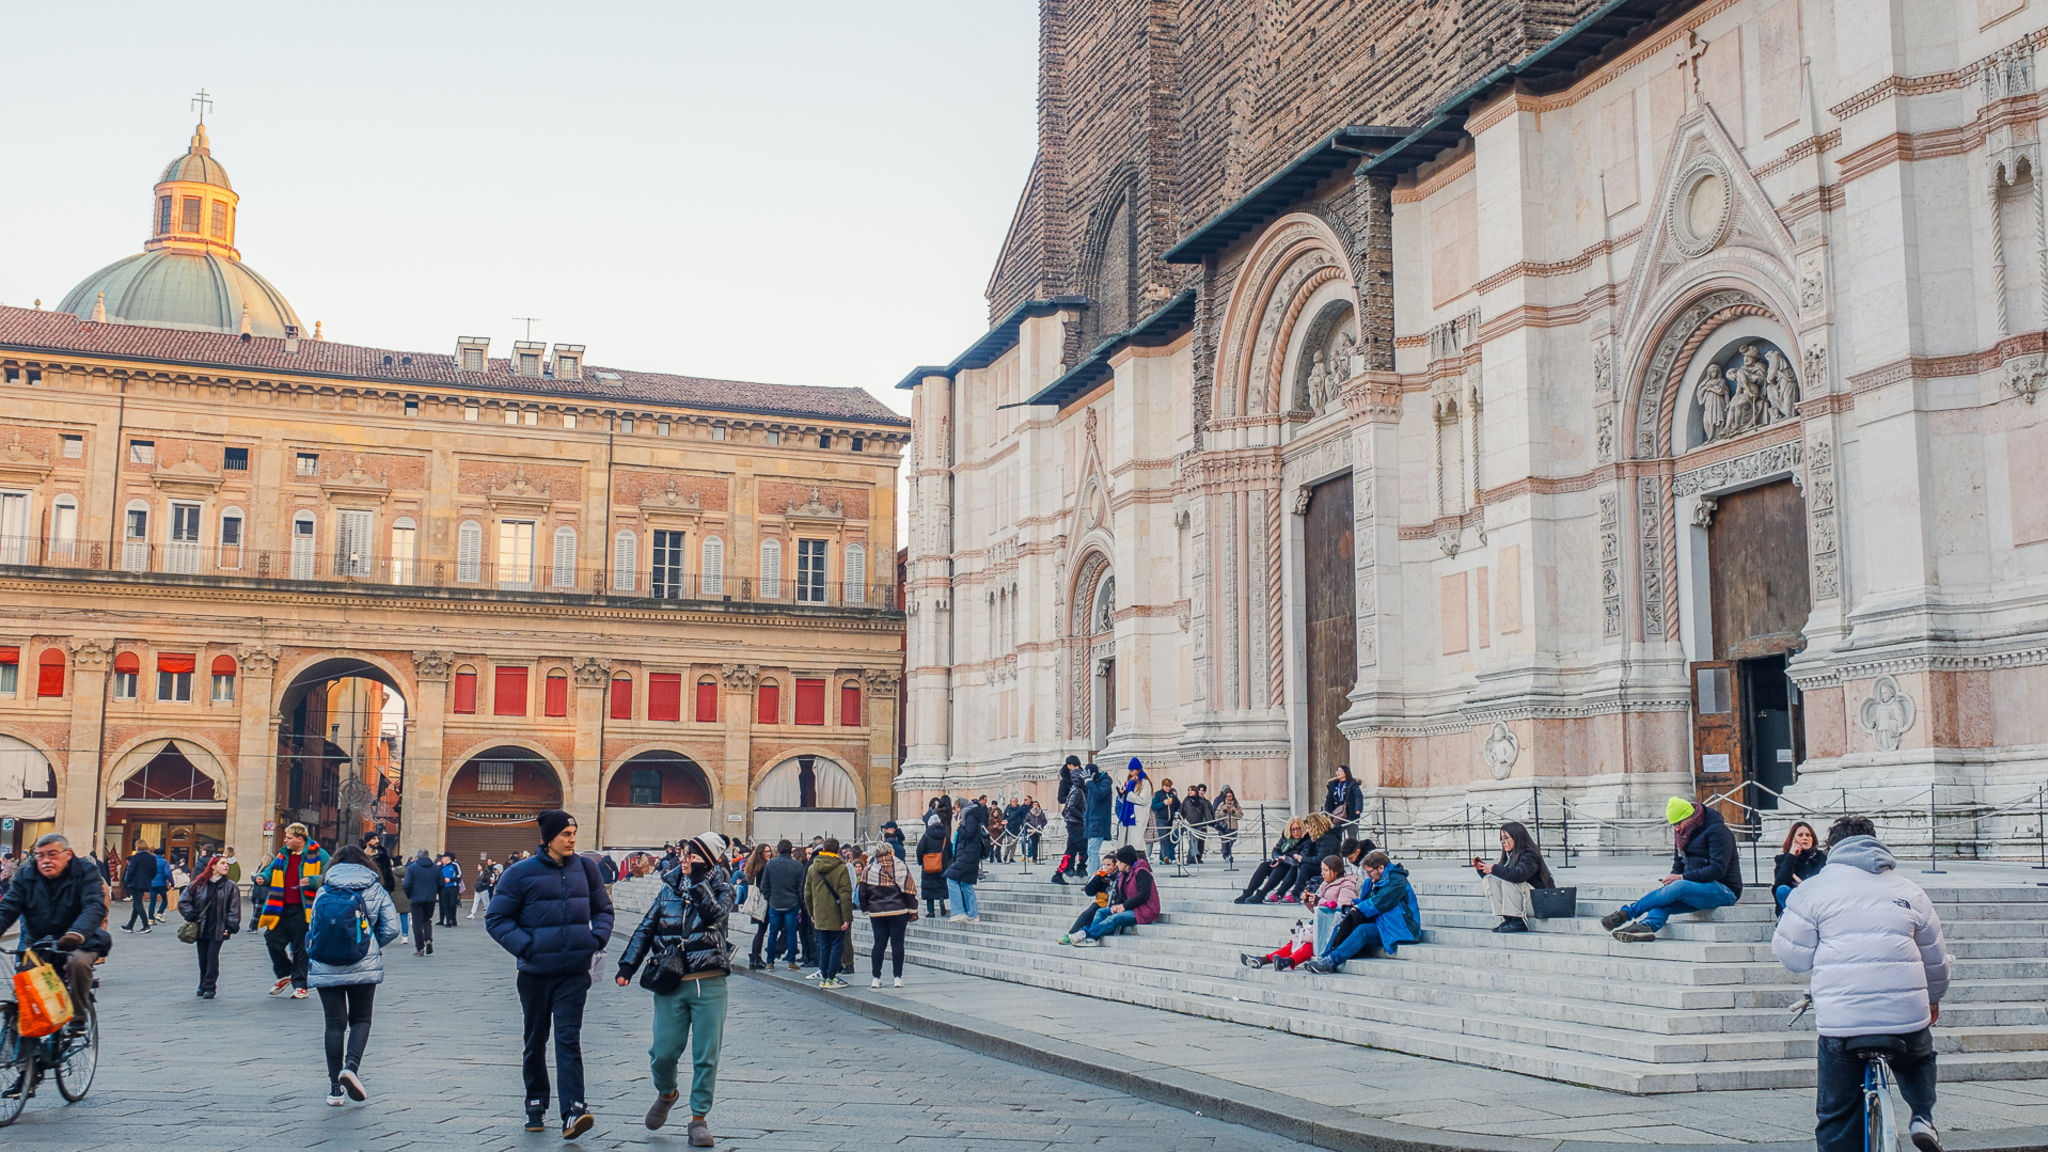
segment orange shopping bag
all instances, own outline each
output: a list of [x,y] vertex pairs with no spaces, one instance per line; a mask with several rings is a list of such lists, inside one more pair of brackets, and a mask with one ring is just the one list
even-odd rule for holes
[[26,1037],[39,1037],[49,1035],[70,1022],[74,1014],[72,1002],[64,983],[53,966],[43,961],[32,951],[27,954],[28,967],[14,975],[14,987],[19,1008],[19,1033]]

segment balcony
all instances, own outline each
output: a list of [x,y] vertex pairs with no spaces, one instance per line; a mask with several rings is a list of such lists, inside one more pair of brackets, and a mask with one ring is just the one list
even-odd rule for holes
[[804,578],[764,582],[751,578],[643,568],[633,574],[630,588],[613,587],[608,572],[592,566],[556,567],[543,558],[516,567],[482,559],[471,562],[331,554],[303,548],[282,551],[136,540],[82,541],[29,537],[0,537],[0,575],[60,580],[205,586],[258,587],[275,590],[448,598],[515,599],[539,604],[569,602],[635,609],[670,607],[697,610],[737,607],[758,611],[825,611],[900,616],[894,584],[851,584]]

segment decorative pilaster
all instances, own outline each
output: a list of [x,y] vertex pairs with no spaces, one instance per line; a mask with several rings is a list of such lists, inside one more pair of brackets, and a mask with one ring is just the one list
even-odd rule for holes
[[59,787],[58,830],[73,840],[81,852],[100,843],[103,837],[105,807],[101,795],[99,776],[102,756],[101,735],[106,697],[106,679],[113,650],[108,644],[88,639],[71,644],[68,691],[71,700],[69,744],[70,752]]
[[452,774],[443,762],[448,683],[453,668],[453,653],[431,649],[413,653],[417,697],[416,725],[404,751],[401,841],[409,853],[424,849],[437,851],[444,846],[446,797],[444,781]]

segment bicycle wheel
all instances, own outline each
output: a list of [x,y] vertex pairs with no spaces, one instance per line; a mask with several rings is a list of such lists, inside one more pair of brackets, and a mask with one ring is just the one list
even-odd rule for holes
[[62,1055],[55,1068],[55,1077],[60,1093],[67,1102],[78,1102],[84,1098],[96,1074],[98,1055],[96,1013],[89,1013],[83,1036],[64,1038]]
[[1866,1074],[1864,1092],[1866,1130],[1865,1143],[1866,1152],[1897,1152],[1898,1143],[1893,1104],[1891,1079],[1888,1065],[1881,1060],[1873,1061]]
[[13,1123],[23,1110],[31,1091],[33,1064],[36,1041],[22,1039],[17,1028],[17,1006],[11,1003],[0,1004],[0,1128]]

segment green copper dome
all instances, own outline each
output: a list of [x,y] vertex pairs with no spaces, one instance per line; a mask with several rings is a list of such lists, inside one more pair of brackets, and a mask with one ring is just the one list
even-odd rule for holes
[[178,181],[202,183],[232,190],[232,186],[223,166],[211,156],[208,138],[203,123],[196,127],[187,152],[171,161],[163,171],[159,183]]
[[90,321],[103,292],[106,321],[178,329],[239,333],[245,306],[251,334],[283,338],[286,326],[301,327],[292,306],[272,284],[245,265],[216,252],[194,252],[160,249],[133,255],[93,273],[68,293],[58,308]]

